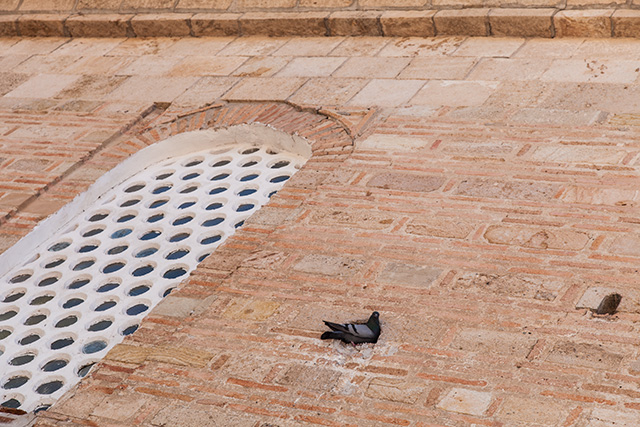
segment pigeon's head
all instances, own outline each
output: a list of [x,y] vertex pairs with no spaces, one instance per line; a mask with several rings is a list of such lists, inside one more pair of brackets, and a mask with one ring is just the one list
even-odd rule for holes
[[372,317],[377,318],[379,318],[379,312],[375,311],[372,313]]

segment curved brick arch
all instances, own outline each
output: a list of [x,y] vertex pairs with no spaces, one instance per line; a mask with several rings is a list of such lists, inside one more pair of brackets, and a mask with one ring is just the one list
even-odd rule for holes
[[332,160],[341,160],[353,149],[353,139],[347,124],[341,123],[337,119],[324,114],[307,110],[285,103],[229,103],[227,104],[217,104],[197,111],[184,114],[152,127],[137,135],[135,139],[147,145],[163,140],[180,133],[198,130],[222,128],[242,124],[263,124],[288,134],[301,136],[310,143],[313,155],[312,160],[325,156],[332,156]]

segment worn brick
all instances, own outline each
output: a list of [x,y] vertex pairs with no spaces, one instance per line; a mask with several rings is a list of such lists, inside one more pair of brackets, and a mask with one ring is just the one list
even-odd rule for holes
[[434,216],[411,220],[406,226],[407,233],[416,235],[427,236],[431,236],[451,238],[462,239],[466,238],[474,229],[474,225],[466,221],[455,218],[432,217]]
[[280,305],[279,303],[272,301],[257,300],[237,299],[232,302],[232,304],[224,311],[224,316],[233,318],[256,321],[263,321],[272,316],[277,310]]
[[380,273],[377,278],[376,281],[380,283],[385,283],[405,285],[420,287],[428,287],[438,278],[442,271],[441,269],[432,267],[397,263],[389,263]]
[[330,391],[335,385],[341,375],[339,371],[327,368],[323,368],[316,366],[293,365],[279,378],[276,383],[290,386],[304,384],[312,390],[326,392]]
[[571,230],[549,228],[518,226],[509,226],[493,225],[488,227],[484,236],[490,243],[512,245],[543,249],[550,249],[573,250],[575,251],[582,250],[591,239],[588,234]]
[[501,181],[492,179],[476,178],[461,180],[455,193],[459,195],[478,197],[544,201],[551,200],[561,187],[556,184],[535,182],[517,181]]
[[330,276],[349,277],[357,273],[364,263],[364,261],[356,259],[344,257],[331,256],[316,254],[307,255],[294,265],[293,269],[297,271],[313,274],[318,274]]
[[438,403],[437,407],[444,410],[473,415],[483,415],[491,403],[492,397],[492,393],[460,388],[454,388],[447,393],[442,400]]
[[417,192],[430,192],[435,191],[441,187],[445,182],[445,178],[440,176],[428,176],[416,174],[393,172],[385,172],[374,175],[367,183],[367,187],[379,188],[389,190],[395,190]]
[[501,357],[525,357],[531,350],[537,339],[530,335],[521,333],[465,328],[458,333],[452,342],[451,347],[458,350],[481,353],[487,355],[498,355]]
[[547,361],[560,364],[580,366],[589,368],[610,370],[615,369],[619,366],[625,356],[601,344],[591,343],[584,343],[569,341],[560,341],[555,345],[546,358]]
[[408,381],[400,379],[381,377],[377,377],[372,379],[368,386],[365,395],[375,399],[385,400],[395,402],[400,402],[408,404],[413,404],[418,400],[425,389],[424,384],[414,381]]

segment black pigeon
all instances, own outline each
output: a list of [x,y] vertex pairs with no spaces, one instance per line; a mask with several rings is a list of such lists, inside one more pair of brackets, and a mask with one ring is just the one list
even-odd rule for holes
[[333,331],[327,331],[322,334],[321,339],[339,339],[346,343],[358,344],[361,343],[376,343],[381,332],[378,312],[373,312],[367,322],[363,324],[338,324],[327,321],[323,322]]

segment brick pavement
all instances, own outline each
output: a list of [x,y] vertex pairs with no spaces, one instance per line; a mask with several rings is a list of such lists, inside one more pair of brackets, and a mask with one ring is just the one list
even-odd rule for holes
[[[37,425],[160,425],[283,426],[295,425],[520,426],[634,426],[640,419],[637,264],[640,254],[637,202],[640,42],[634,40],[481,38],[382,39],[366,38],[1,39],[0,76],[6,82],[0,99],[3,221],[0,225],[3,249],[125,156],[171,133],[256,120],[306,135],[321,148],[285,188],[146,319],[139,331],[114,349],[73,392],[38,418]],[[365,318],[374,308],[382,313],[383,333],[378,344],[354,348],[319,340],[323,318],[348,321]],[[624,296],[615,316],[593,315],[601,297],[613,291]]]

